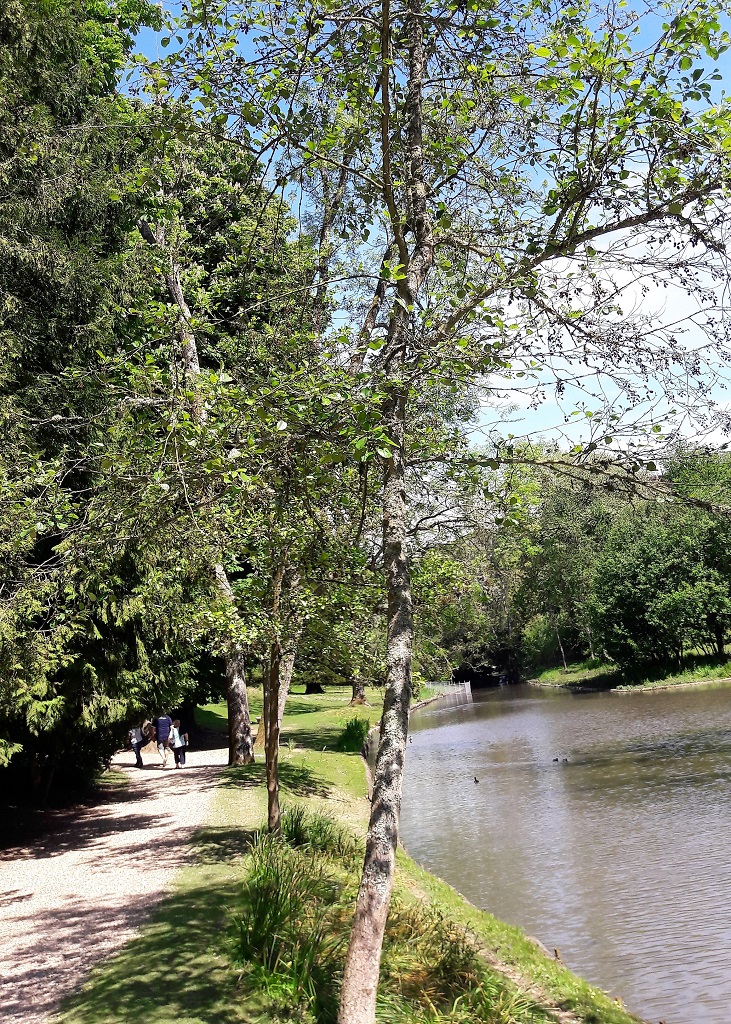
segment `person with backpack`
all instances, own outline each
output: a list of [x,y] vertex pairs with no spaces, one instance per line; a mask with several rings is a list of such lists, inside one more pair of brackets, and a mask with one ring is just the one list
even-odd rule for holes
[[185,754],[188,743],[188,736],[187,732],[183,732],[181,728],[180,720],[176,719],[173,723],[172,729],[170,735],[170,743],[173,749],[176,768],[181,768],[185,766]]
[[173,722],[168,714],[162,714],[156,719],[154,724],[157,738],[157,745],[158,753],[162,761],[162,767],[165,768],[167,764],[169,754],[170,744],[169,740],[171,731],[173,727]]
[[138,725],[129,730],[129,739],[135,755],[137,768],[143,768],[144,766],[141,756],[141,749],[146,745],[147,740],[144,734],[144,723],[141,721]]

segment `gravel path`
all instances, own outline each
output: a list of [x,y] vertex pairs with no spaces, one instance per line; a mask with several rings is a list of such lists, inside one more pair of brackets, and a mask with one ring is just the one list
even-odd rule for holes
[[62,999],[82,982],[93,965],[126,943],[135,934],[143,916],[163,896],[188,853],[187,841],[195,829],[205,823],[221,767],[228,761],[226,748],[189,753],[186,769],[162,768],[153,747],[143,753],[146,770],[135,769],[133,753],[119,753],[112,766],[129,774],[129,786],[108,802],[88,808],[67,819],[59,830],[30,846],[0,851],[0,1020],[5,1024],[47,1024]]

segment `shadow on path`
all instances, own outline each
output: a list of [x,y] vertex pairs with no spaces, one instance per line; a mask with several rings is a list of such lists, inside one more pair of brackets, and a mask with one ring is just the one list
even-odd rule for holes
[[221,952],[226,944],[233,941],[233,932],[226,929],[230,911],[236,906],[241,885],[234,881],[224,885],[219,879],[215,885],[194,887],[178,894],[158,910],[150,927],[130,942],[98,972],[93,974],[83,992],[70,998],[66,1006],[75,1024],[127,1024],[150,1019],[157,1024],[193,1020],[198,1024],[239,1024],[247,1018],[235,1009],[238,1001],[232,993],[236,986],[236,974],[226,968]]
[[[82,982],[92,966],[127,943],[163,896],[178,868],[192,855],[212,859],[216,836],[197,832],[207,820],[211,797],[224,772],[227,750],[193,751],[188,769],[150,767],[145,771],[135,770],[133,754],[121,752],[112,767],[127,774],[129,783],[105,802],[45,819],[47,825],[61,826],[38,837],[35,843],[8,848],[0,856],[0,902],[3,924],[0,934],[0,961],[4,965],[0,982],[0,1018],[7,1024],[43,1024],[57,1008],[61,999]],[[251,838],[232,830],[221,838],[230,853],[238,842],[244,850]],[[181,936],[168,936],[167,941],[187,943],[189,929],[181,927]],[[167,919],[167,905],[160,913]],[[127,1020],[140,1019],[134,1012]]]

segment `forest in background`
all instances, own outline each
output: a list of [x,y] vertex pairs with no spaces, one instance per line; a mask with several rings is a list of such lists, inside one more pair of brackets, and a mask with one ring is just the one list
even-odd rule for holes
[[[365,13],[334,5],[228,5],[215,15],[196,1],[173,18],[145,1],[11,0],[0,13],[0,595],[0,779],[45,799],[55,786],[95,775],[136,717],[226,692],[231,765],[250,763],[256,755],[245,682],[253,669],[262,682],[269,829],[279,831],[278,749],[283,707],[295,671],[304,679],[384,686],[384,708],[365,863],[342,988],[343,1021],[370,1021],[393,873],[409,705],[420,678],[442,678],[455,666],[509,661],[514,673],[572,657],[606,658],[620,666],[678,664],[688,652],[723,653],[729,621],[726,455],[681,443],[690,433],[726,424],[712,394],[725,369],[729,110],[715,65],[729,47],[721,6],[654,7],[644,22],[631,7],[408,3]],[[585,438],[551,445],[507,434],[511,395],[536,403],[572,385]],[[701,342],[643,312],[635,296],[671,286],[691,298]],[[157,32],[164,56],[156,60],[132,55],[141,28]]]

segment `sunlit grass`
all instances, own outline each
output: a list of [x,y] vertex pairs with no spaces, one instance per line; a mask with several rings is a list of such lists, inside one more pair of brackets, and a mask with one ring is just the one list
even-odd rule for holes
[[621,689],[656,688],[731,679],[731,658],[723,658],[694,651],[684,658],[684,668],[680,671],[659,667],[651,672],[623,673],[615,666],[593,660],[570,663],[565,670],[563,667],[544,670],[535,677],[535,681],[544,685],[606,689],[614,688]]

